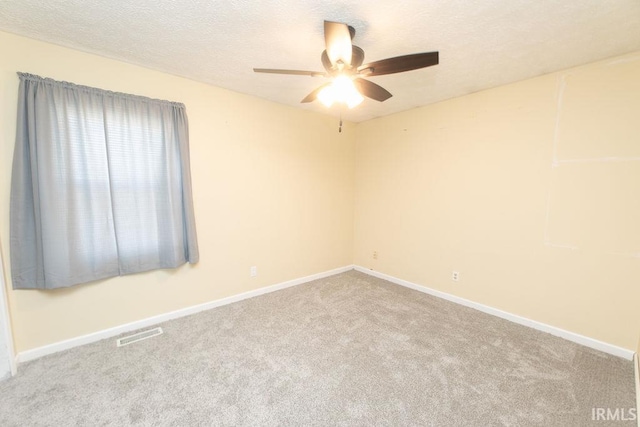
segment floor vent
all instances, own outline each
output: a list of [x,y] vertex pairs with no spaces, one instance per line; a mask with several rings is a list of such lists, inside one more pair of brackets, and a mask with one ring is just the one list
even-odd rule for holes
[[163,332],[162,328],[159,327],[145,331],[139,332],[135,334],[125,337],[121,338],[117,340],[117,346],[120,347],[127,345],[147,339],[162,334]]

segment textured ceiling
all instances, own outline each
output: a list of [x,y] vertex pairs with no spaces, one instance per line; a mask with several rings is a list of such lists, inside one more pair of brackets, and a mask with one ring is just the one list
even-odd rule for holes
[[0,29],[163,71],[285,104],[335,115],[339,114],[340,108],[335,106],[328,110],[318,102],[302,105],[300,100],[325,80],[320,77],[288,76],[253,73],[252,67],[321,70],[320,55],[324,47],[323,20],[331,20],[348,23],[358,31],[353,43],[365,49],[365,62],[406,54],[436,50],[440,52],[440,65],[399,74],[370,78],[395,95],[383,103],[367,99],[359,107],[342,112],[345,119],[358,122],[640,49],[640,0],[485,0],[474,2],[466,0],[410,0],[399,2],[372,0],[335,1],[299,0],[260,1],[252,0],[219,1],[213,0],[0,0]]

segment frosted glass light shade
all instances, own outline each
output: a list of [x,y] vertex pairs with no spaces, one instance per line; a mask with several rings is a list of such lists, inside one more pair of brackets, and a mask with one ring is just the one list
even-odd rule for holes
[[322,89],[318,94],[318,99],[327,107],[331,107],[334,102],[345,103],[350,109],[360,104],[364,99],[354,86],[353,82],[349,77],[341,75],[335,78],[332,84]]

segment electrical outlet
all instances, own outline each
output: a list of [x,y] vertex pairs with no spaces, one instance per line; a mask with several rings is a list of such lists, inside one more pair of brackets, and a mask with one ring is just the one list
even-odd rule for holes
[[451,280],[457,282],[460,280],[460,273],[457,271],[453,271],[451,276]]
[[378,253],[379,252],[375,251],[373,253],[373,259],[376,259],[377,261],[378,257]]
[[257,275],[257,266],[251,266],[250,269],[250,277],[256,277]]

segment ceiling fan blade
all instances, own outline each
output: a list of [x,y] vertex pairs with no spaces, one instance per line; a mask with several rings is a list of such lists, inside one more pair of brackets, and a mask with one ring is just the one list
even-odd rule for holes
[[352,81],[356,87],[361,94],[375,100],[382,102],[392,97],[392,94],[382,87],[374,83],[361,78],[357,78]]
[[335,71],[333,69],[333,65],[327,54],[327,50],[324,50],[321,55],[321,61],[325,69],[329,72]]
[[316,99],[319,92],[323,89],[331,84],[332,83],[326,83],[317,88],[306,96],[301,102],[302,103],[307,103],[312,102]]
[[332,64],[335,65],[340,61],[346,65],[350,65],[352,56],[352,49],[351,36],[349,28],[346,24],[328,21],[324,21],[324,28],[326,49],[328,57]]
[[254,68],[253,71],[259,73],[283,74],[292,75],[302,75],[315,77],[317,76],[324,77],[328,75],[325,72],[311,71],[298,70],[276,69],[272,69]]
[[439,64],[439,52],[426,52],[395,57],[372,62],[358,67],[358,72],[363,75],[370,76],[375,76],[403,72],[418,69]]
[[352,51],[351,66],[355,68],[359,67],[363,63],[364,57],[364,51],[360,47],[353,45],[352,46]]

